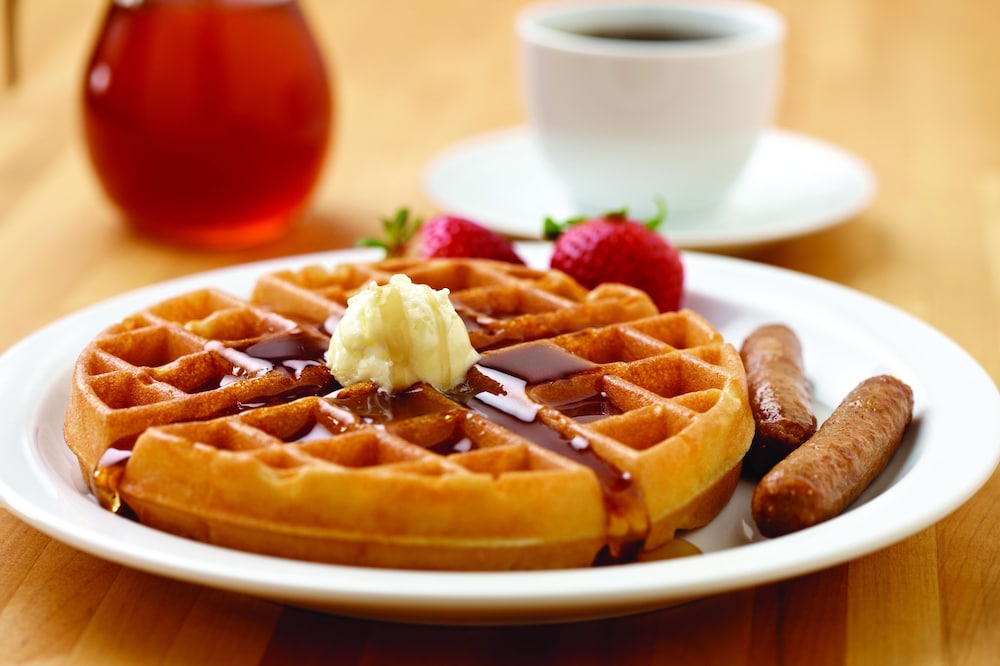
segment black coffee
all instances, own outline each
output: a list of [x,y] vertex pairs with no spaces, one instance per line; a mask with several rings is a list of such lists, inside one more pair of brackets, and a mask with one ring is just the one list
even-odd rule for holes
[[574,30],[575,33],[585,36],[603,39],[650,42],[686,42],[716,39],[725,35],[721,33],[680,26],[634,25],[636,26],[624,26],[604,27],[582,30]]

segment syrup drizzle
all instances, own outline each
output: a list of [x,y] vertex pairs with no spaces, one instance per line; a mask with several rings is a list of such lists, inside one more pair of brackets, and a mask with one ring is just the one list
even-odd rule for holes
[[408,390],[392,393],[372,387],[364,387],[364,390],[355,390],[351,387],[327,396],[327,401],[336,407],[351,414],[365,424],[382,424],[442,411],[441,405],[433,400],[434,391],[419,383]]
[[[537,444],[591,469],[599,480],[612,521],[633,524],[629,517],[643,511],[639,492],[629,475],[598,456],[589,441],[581,435],[566,437],[548,423],[543,411],[549,407],[583,423],[620,412],[602,391],[561,405],[544,406],[528,397],[528,389],[534,384],[563,379],[578,373],[593,372],[601,367],[546,340],[494,350],[484,355],[469,376],[478,375],[480,380],[449,396],[472,411]],[[282,404],[304,396],[322,395],[336,408],[363,423],[380,424],[444,410],[431,396],[434,392],[421,384],[393,395],[377,389],[344,390],[330,377],[323,362],[325,350],[320,340],[295,332],[246,346],[242,349],[226,348],[219,352],[235,364],[230,381],[238,381],[253,373],[279,371],[301,380],[314,365],[322,380],[305,382],[277,394],[260,396],[238,403],[236,413],[262,406]],[[91,480],[92,491],[104,507],[121,514],[131,513],[121,500],[117,490],[132,451],[110,447],[101,458]],[[286,442],[304,442],[336,435],[325,423],[315,419],[287,437]],[[635,559],[636,535],[625,534],[601,555],[614,562]],[[475,446],[468,437],[457,434],[428,448],[442,455],[467,452]]]
[[551,405],[567,416],[581,423],[589,423],[623,412],[609,398],[607,393],[603,391],[598,391],[590,395],[566,403],[555,403]]
[[236,360],[232,374],[224,377],[219,385],[223,386],[249,376],[253,376],[272,371],[280,372],[299,382],[294,386],[274,394],[263,394],[238,402],[236,406],[236,413],[260,407],[283,404],[302,397],[325,395],[340,387],[328,372],[324,362],[326,347],[323,341],[298,331],[279,335],[248,345],[241,349],[228,349],[222,354],[230,361]]
[[439,455],[446,456],[454,454],[466,453],[476,448],[474,442],[465,435],[448,437],[428,448]]
[[597,370],[600,366],[572,353],[565,349],[549,341],[539,341],[489,352],[482,357],[479,364],[518,378],[524,380],[526,384],[536,384],[566,378],[574,374]]
[[[482,372],[499,384],[503,390],[502,394],[479,392],[465,404],[473,411],[533,442],[587,467],[595,473],[602,486],[609,509],[618,513],[627,513],[635,503],[637,490],[633,487],[631,475],[618,469],[598,456],[588,440],[581,435],[568,437],[551,426],[542,415],[543,406],[527,396],[528,383],[519,377],[490,368],[482,368]],[[537,359],[533,354],[525,358]]]
[[[580,435],[567,437],[549,425],[544,407],[528,395],[529,386],[562,379],[581,373],[598,371],[600,366],[548,341],[541,341],[506,348],[486,354],[480,361],[481,370],[502,387],[500,394],[480,392],[467,403],[470,408],[535,443],[587,467],[593,471],[601,486],[610,518],[609,533],[613,535],[603,556],[613,561],[632,560],[643,535],[634,533],[637,526],[645,523],[645,509],[638,490],[628,472],[619,469],[598,455],[588,440]],[[607,416],[617,410],[602,391],[589,398],[555,407],[566,416]],[[532,409],[525,408],[528,403],[533,405]]]
[[259,394],[247,399],[237,401],[235,408],[231,413],[238,413],[262,407],[281,405],[300,398],[327,395],[339,387],[335,380],[327,377],[327,381],[320,381],[300,384],[273,394]]
[[[243,348],[227,347],[217,340],[206,342],[205,349],[219,354],[234,365],[231,372],[194,389],[195,393],[218,389],[239,381],[274,371],[280,372],[294,379],[298,383],[287,389],[271,394],[261,394],[238,402],[233,408],[214,416],[233,414],[263,406],[283,404],[302,397],[327,395],[341,386],[330,376],[324,363],[325,347],[323,341],[299,331],[293,331],[250,344]],[[113,443],[100,457],[90,479],[91,490],[101,506],[115,513],[132,516],[132,510],[121,500],[119,489],[135,438]]]
[[330,439],[348,430],[352,424],[351,420],[347,419],[345,423],[331,422],[326,422],[318,418],[307,421],[303,424],[301,428],[282,438],[285,443],[302,443],[326,439]]
[[243,347],[229,347],[217,340],[210,340],[205,345],[205,349],[220,355],[232,365],[231,372],[214,385],[208,384],[203,390],[227,385],[245,378],[254,377],[276,370],[298,379],[308,367],[324,366],[326,347],[323,341],[306,335],[300,331],[290,333],[278,335]]
[[326,346],[321,340],[307,336],[300,332],[275,336],[249,345],[240,351],[253,358],[264,360],[294,368],[303,363],[315,365],[321,364],[326,352]]
[[119,492],[119,487],[132,451],[118,448],[107,448],[100,457],[90,480],[91,490],[100,505],[111,512],[123,515],[131,512],[121,499]]

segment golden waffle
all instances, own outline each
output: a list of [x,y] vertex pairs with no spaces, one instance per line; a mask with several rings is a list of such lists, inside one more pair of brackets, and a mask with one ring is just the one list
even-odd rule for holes
[[[347,299],[372,281],[385,284],[393,273],[410,272],[412,280],[447,289],[466,321],[476,349],[654,314],[656,309],[643,292],[621,285],[608,285],[589,292],[562,273],[535,270],[498,262],[458,259],[438,261],[393,260],[364,264],[348,264],[329,269],[318,266],[261,276],[251,303],[210,288],[175,297],[134,315],[102,332],[82,353],[77,362],[65,427],[66,439],[89,479],[106,449],[129,449],[136,436],[150,426],[222,415],[243,405],[279,401],[298,392],[323,394],[333,381],[323,362],[330,331],[346,308]],[[304,368],[285,365],[282,352],[290,345],[292,361],[306,360],[312,364]],[[267,359],[249,358],[240,352],[255,347],[273,358],[268,369]]]
[[[89,480],[107,449],[127,450],[139,434],[151,425],[214,417],[235,411],[239,406],[278,400],[301,391],[315,393],[333,386],[328,369],[319,362],[329,340],[324,331],[303,322],[293,321],[219,291],[205,289],[169,299],[104,330],[84,349],[76,363],[64,429],[66,441],[80,462],[83,475]],[[276,364],[240,351],[270,344],[292,346],[291,356],[314,358],[313,363],[296,367],[283,366],[279,354]]]
[[343,264],[333,267],[311,266],[297,272],[285,271],[261,276],[251,299],[285,315],[323,323],[331,332],[346,309],[348,298],[371,282],[385,284],[393,274],[407,274],[413,282],[426,284],[435,289],[448,289],[452,302],[468,328],[472,346],[479,350],[545,337],[589,327],[630,320],[657,313],[656,307],[644,292],[622,284],[606,284],[589,291],[563,272],[538,270],[508,263],[475,259],[440,259],[436,260],[399,258],[370,264]]
[[[476,261],[441,261],[306,269],[261,277],[250,305],[215,292],[199,292],[168,301],[108,329],[86,349],[77,365],[65,436],[104,505],[115,509],[119,498],[145,524],[210,543],[280,556],[372,566],[450,569],[497,569],[587,566],[605,552],[624,557],[632,545],[653,548],[671,539],[676,529],[699,526],[714,517],[732,494],[753,429],[740,355],[703,319],[690,311],[653,316],[648,299],[633,289],[616,285],[588,292],[562,274]],[[422,384],[391,396],[364,382],[337,391],[325,368],[275,354],[274,369],[240,368],[253,345],[298,343],[301,355],[322,346],[325,322],[340,315],[348,297],[372,280],[383,282],[398,271],[436,288],[448,287],[483,356],[460,392],[446,396]]]

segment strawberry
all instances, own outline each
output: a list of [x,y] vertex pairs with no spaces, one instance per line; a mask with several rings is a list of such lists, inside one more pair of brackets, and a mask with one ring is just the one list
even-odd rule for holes
[[359,245],[383,247],[389,257],[405,254],[412,238],[419,233],[420,248],[418,254],[423,257],[458,257],[491,259],[524,265],[523,260],[516,254],[510,241],[495,232],[468,219],[449,215],[438,216],[425,223],[421,218],[411,218],[408,210],[402,207],[393,217],[382,219],[384,239],[360,239]]
[[421,228],[421,255],[427,257],[470,257],[496,260],[523,265],[523,261],[514,251],[511,242],[493,231],[465,218],[443,215],[430,220]]
[[547,218],[545,230],[546,237],[555,239],[550,265],[570,275],[583,285],[592,288],[603,282],[618,282],[642,289],[648,293],[661,312],[673,311],[680,308],[683,296],[684,271],[680,252],[654,229],[662,222],[665,212],[663,207],[657,217],[644,223],[630,219],[624,209],[591,218],[578,218],[561,225]]

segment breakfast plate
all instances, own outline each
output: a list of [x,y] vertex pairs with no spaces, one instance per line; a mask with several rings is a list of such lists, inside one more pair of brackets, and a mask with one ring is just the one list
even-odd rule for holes
[[[360,568],[288,560],[225,549],[166,534],[101,509],[87,491],[61,433],[75,357],[100,329],[156,301],[208,285],[246,297],[259,274],[280,268],[377,259],[376,251],[358,249],[271,260],[184,277],[123,294],[58,320],[18,343],[0,358],[0,430],[4,443],[0,495],[7,508],[32,526],[80,550],[143,571],[328,612],[382,620],[456,624],[510,624],[571,621],[641,612],[712,594],[780,580],[848,561],[892,544],[933,524],[965,502],[985,483],[1000,459],[1000,422],[974,417],[1000,411],[1000,392],[985,371],[957,345],[926,324],[878,300],[820,279],[742,260],[691,252],[684,253],[688,284],[686,305],[702,313],[735,345],[757,325],[780,320],[795,328],[801,340],[819,418],[825,417],[857,382],[874,374],[891,373],[913,386],[915,397],[914,420],[890,465],[846,513],[825,523],[778,539],[763,539],[755,529],[749,510],[750,481],[743,481],[726,509],[707,527],[680,535],[700,555],[595,568],[529,572],[434,572]],[[546,266],[551,245],[525,242],[516,247],[531,265]]]
[[[746,246],[790,238],[825,229],[845,221],[865,208],[875,194],[876,180],[869,166],[850,152],[815,138],[782,129],[772,129],[764,135],[742,176],[718,207],[698,213],[670,213],[661,231],[681,248],[698,249]],[[568,219],[581,214],[542,159],[527,128],[513,127],[471,138],[443,150],[432,158],[424,171],[424,186],[429,197],[442,211],[471,218],[504,234],[522,238],[540,238],[544,218]]]

